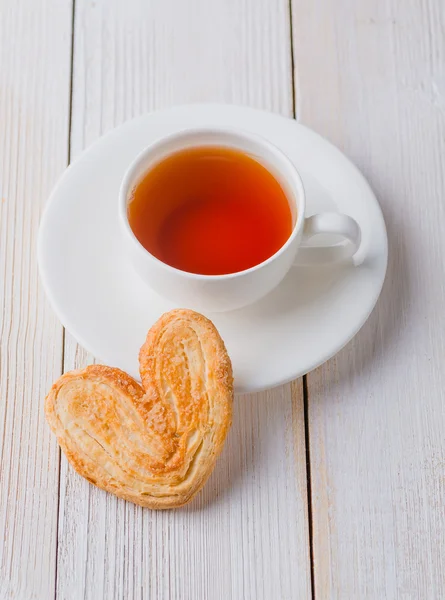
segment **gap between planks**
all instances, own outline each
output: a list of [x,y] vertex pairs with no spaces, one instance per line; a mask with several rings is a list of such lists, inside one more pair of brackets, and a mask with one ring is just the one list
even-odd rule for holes
[[[302,379],[303,395],[303,408],[306,460],[306,478],[307,500],[308,530],[309,557],[310,567],[310,584],[312,600],[315,600],[315,577],[313,527],[312,500],[311,471],[310,442],[309,419],[309,396],[307,380],[307,375],[303,375]],[[297,93],[296,86],[296,61],[294,45],[293,19],[292,0],[289,0],[289,26],[290,46],[291,80],[292,104],[292,114],[294,119],[297,120],[297,106],[296,97]]]
[[[76,0],[72,0],[71,21],[71,37],[70,60],[69,94],[67,150],[67,167],[71,162],[71,138],[72,122],[73,100],[74,59],[75,29],[75,18]],[[58,484],[58,500],[57,505],[56,528],[55,563],[54,592],[54,599],[57,599],[58,572],[59,534],[59,523],[61,495],[60,491],[61,481],[61,449],[59,445],[58,450],[58,474],[57,478]],[[64,375],[66,330],[63,325],[62,330],[61,374]]]

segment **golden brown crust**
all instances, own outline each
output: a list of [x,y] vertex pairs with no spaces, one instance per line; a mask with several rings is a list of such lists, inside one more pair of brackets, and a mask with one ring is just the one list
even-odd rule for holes
[[222,449],[232,418],[233,382],[231,363],[222,340],[213,324],[203,316],[190,310],[178,309],[163,315],[149,331],[139,356],[142,386],[127,374],[117,369],[99,365],[92,365],[83,370],[66,373],[52,387],[45,402],[47,420],[66,456],[77,472],[99,487],[142,506],[158,509],[178,507],[190,501],[206,482]]

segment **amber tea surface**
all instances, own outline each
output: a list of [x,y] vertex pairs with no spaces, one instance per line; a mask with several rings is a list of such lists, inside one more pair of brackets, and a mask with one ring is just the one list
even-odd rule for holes
[[219,147],[202,147],[179,151],[166,158],[149,171],[135,187],[128,209],[129,224],[142,245],[161,261],[184,271],[207,275],[220,275],[242,271],[263,262],[280,249],[290,236],[292,229],[292,217],[289,204],[281,185],[267,169],[253,158],[240,151]]

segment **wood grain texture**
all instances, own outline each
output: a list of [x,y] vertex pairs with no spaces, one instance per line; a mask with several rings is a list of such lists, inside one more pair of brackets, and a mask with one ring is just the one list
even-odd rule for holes
[[15,2],[0,2],[0,342],[0,597],[20,600],[53,598],[55,588],[59,453],[57,444],[50,434],[43,415],[43,399],[53,380],[60,375],[62,366],[62,329],[48,305],[38,281],[36,258],[37,230],[42,207],[56,179],[67,165],[71,31],[71,2],[56,0],[22,0]]
[[351,157],[368,178],[381,203],[387,224],[390,244],[390,262],[383,294],[367,325],[343,352],[308,377],[311,473],[316,598],[409,599],[445,597],[445,509],[445,416],[444,387],[445,332],[443,316],[445,255],[444,218],[445,175],[443,158],[445,149],[445,4],[437,0],[358,0],[294,0],[292,5],[298,118],[330,139]]
[[[102,598],[241,599],[310,598],[310,588],[305,451],[302,389],[300,382],[270,392],[236,399],[233,424],[226,447],[208,484],[192,504],[175,512],[153,512],[128,504],[89,485],[68,467],[66,460],[62,458],[58,556],[57,599]],[[292,115],[291,63],[288,2],[281,0],[166,0],[162,2],[135,0],[129,2],[76,0],[71,154],[73,158],[99,136],[126,120],[150,110],[193,101],[219,101],[246,104]],[[83,366],[92,360],[67,336],[65,346],[65,370]]]

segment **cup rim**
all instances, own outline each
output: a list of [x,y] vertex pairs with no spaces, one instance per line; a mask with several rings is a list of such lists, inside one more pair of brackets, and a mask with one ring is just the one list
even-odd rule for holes
[[[170,272],[192,280],[207,281],[223,281],[237,278],[257,271],[278,259],[292,243],[302,228],[305,217],[305,189],[297,168],[284,152],[274,144],[262,136],[237,128],[193,127],[184,129],[162,137],[147,146],[136,156],[127,169],[122,180],[119,191],[119,217],[127,235],[140,252],[160,266]],[[159,259],[143,246],[134,233],[128,220],[127,199],[129,188],[134,186],[135,174],[148,155],[169,142],[193,135],[210,133],[217,134],[232,135],[238,137],[243,137],[259,145],[265,147],[292,171],[294,183],[298,189],[299,198],[298,202],[301,207],[297,212],[297,218],[290,235],[284,244],[272,255],[262,262],[243,270],[225,274],[210,275],[195,273],[179,269],[168,264]],[[160,161],[181,150],[177,149],[161,157]],[[197,148],[205,144],[196,144]],[[267,159],[265,159],[265,165],[267,169]],[[151,167],[158,163],[154,162]],[[225,146],[223,141],[221,147]]]

